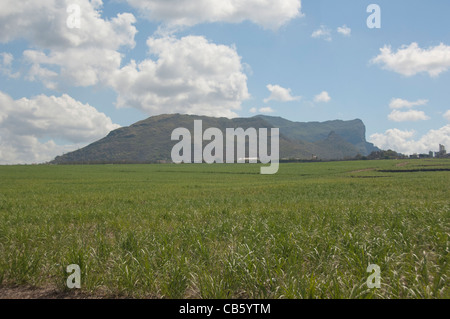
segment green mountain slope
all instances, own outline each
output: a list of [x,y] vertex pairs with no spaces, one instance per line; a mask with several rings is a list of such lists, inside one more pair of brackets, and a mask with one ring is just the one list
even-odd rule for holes
[[[211,127],[219,128],[225,134],[226,128],[268,128],[270,134],[270,128],[280,127],[280,158],[288,158],[311,159],[314,155],[322,159],[341,159],[359,154],[367,156],[368,152],[360,152],[361,147],[359,145],[365,142],[365,129],[364,124],[360,125],[359,130],[354,130],[355,122],[332,121],[326,124],[320,123],[295,123],[279,118],[258,116],[250,118],[237,118],[233,119],[188,115],[173,114],[151,117],[127,127],[120,128],[109,133],[106,137],[79,150],[56,157],[51,163],[57,164],[94,163],[136,163],[171,162],[171,153],[173,146],[179,141],[171,141],[172,131],[177,128],[186,128],[193,134],[194,120],[203,120],[203,131]],[[300,124],[304,124],[307,128],[302,128]],[[203,141],[203,147],[209,143]],[[326,134],[322,133],[327,130]]]

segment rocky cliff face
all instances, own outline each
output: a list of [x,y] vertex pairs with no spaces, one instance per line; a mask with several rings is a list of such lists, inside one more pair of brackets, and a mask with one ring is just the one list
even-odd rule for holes
[[338,120],[323,122],[310,122],[306,123],[298,122],[294,122],[278,117],[262,116],[258,116],[270,124],[280,128],[280,133],[292,140],[297,140],[315,143],[326,140],[331,132],[340,137],[345,141],[351,144],[355,147],[356,151],[355,155],[360,154],[364,156],[368,155],[374,151],[379,151],[379,149],[372,144],[366,141],[366,128],[362,120],[358,119],[350,121],[344,121]]

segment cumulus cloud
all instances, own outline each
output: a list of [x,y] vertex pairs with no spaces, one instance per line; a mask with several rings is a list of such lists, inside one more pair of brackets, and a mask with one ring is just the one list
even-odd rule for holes
[[260,108],[259,111],[261,113],[271,113],[276,112],[270,107],[262,107],[264,108]]
[[45,142],[40,142],[35,136],[18,136],[0,127],[0,165],[17,164],[31,164],[48,162],[57,156],[77,149],[77,146],[71,145],[58,145],[52,140]]
[[[25,98],[14,100],[7,94],[0,92],[0,163],[4,164],[11,163],[31,163],[47,161],[64,151],[73,150],[80,144],[84,145],[103,137],[112,130],[120,126],[112,123],[111,119],[88,104],[84,104],[65,94],[60,97],[41,95],[29,99]],[[64,141],[69,144],[63,146],[55,144],[54,139]],[[46,143],[39,141],[43,139],[48,139]]]
[[390,129],[383,133],[377,133],[370,136],[369,141],[373,143],[378,147],[385,150],[390,149],[406,154],[421,153],[427,153],[430,151],[437,151],[439,147],[439,144],[450,145],[450,125],[447,125],[437,130],[431,130],[420,138],[414,139],[416,135],[416,131],[407,131],[396,129]]
[[413,102],[399,98],[395,98],[393,99],[392,99],[389,105],[391,109],[395,109],[410,108],[417,106],[423,106],[427,104],[428,102],[429,101],[425,99],[421,99]]
[[292,19],[302,16],[300,0],[285,0],[281,1],[271,0],[174,0],[170,1],[164,0],[125,0],[132,6],[139,9],[149,20],[163,22],[170,27],[179,26],[192,26],[199,23],[218,22],[239,23],[247,20],[268,29],[277,29]]
[[249,98],[247,86],[247,78],[243,71],[241,60],[234,47],[219,45],[210,42],[201,36],[189,36],[179,39],[168,37],[158,38],[150,37],[147,42],[150,52],[156,59],[147,59],[138,64],[134,61],[114,73],[109,83],[118,92],[117,107],[134,107],[144,111],[151,115],[163,113],[177,113],[198,114],[212,116],[237,117],[235,111],[241,109],[241,102]]
[[72,13],[67,13],[67,8],[75,2],[71,0],[52,0],[40,1],[24,0],[19,2],[8,0],[4,0],[7,4],[3,5],[0,15],[0,42],[9,42],[16,39],[26,39],[34,49],[26,50],[23,55],[24,60],[29,66],[29,71],[26,78],[30,80],[42,81],[47,88],[54,89],[62,83],[78,86],[89,86],[104,82],[114,70],[120,67],[121,55],[118,50],[123,47],[132,48],[136,45],[134,38],[137,31],[134,25],[136,18],[131,13],[122,13],[109,20],[102,19],[100,12],[102,2],[98,0],[94,1],[83,0],[75,1],[80,8],[80,28],[68,28],[67,21]]
[[380,54],[370,61],[373,63],[382,65],[383,68],[409,77],[421,73],[427,73],[432,77],[436,77],[450,68],[450,46],[444,45],[442,42],[440,45],[424,49],[420,48],[417,43],[413,43],[408,46],[404,45],[397,52],[393,52],[390,46],[385,46],[380,49]]
[[327,27],[325,25],[321,25],[319,29],[315,30],[311,35],[312,38],[318,38],[323,39],[327,41],[331,41],[332,39],[331,34],[331,30]]
[[[2,0],[2,9],[0,15],[0,22],[2,26],[0,30],[0,42],[9,42],[16,39],[25,39],[36,47],[48,49],[64,49],[68,47],[90,47],[94,45],[100,47],[117,48],[123,45],[133,47],[136,29],[133,25],[135,18],[131,13],[122,13],[109,21],[102,19],[100,12],[102,1],[76,0],[47,0],[43,1],[23,0],[18,2],[13,0]],[[67,12],[67,8],[74,3],[80,7],[80,28],[69,28],[67,22],[71,14]]]
[[263,101],[266,103],[273,100],[274,101],[286,102],[293,101],[297,101],[301,99],[301,97],[299,96],[292,96],[291,89],[287,88],[287,89],[282,87],[278,85],[272,85],[270,84],[266,86],[267,88],[271,93],[271,95]]
[[[107,83],[110,77],[114,71],[120,68],[121,60],[121,55],[118,51],[101,48],[93,48],[69,48],[65,50],[57,51],[53,51],[47,55],[42,52],[34,50],[26,50],[24,53],[24,58],[31,66],[27,75],[27,79],[33,81],[41,81],[48,89],[55,89],[64,84],[70,86],[80,86],[84,87]],[[57,72],[53,71],[56,66]]]
[[266,107],[260,108],[258,111],[258,109],[254,107],[250,109],[250,113],[259,113],[257,112],[262,113],[271,113],[276,112],[270,107]]
[[389,120],[397,122],[416,121],[429,120],[430,118],[422,111],[413,110],[405,111],[394,110],[389,114],[388,118]]
[[319,94],[315,96],[314,101],[314,102],[319,103],[328,103],[331,99],[328,92],[324,91]]
[[395,98],[390,101],[389,107],[394,110],[388,115],[388,119],[392,121],[398,122],[415,121],[429,120],[430,118],[422,111],[412,110],[404,111],[400,111],[400,109],[411,108],[418,106],[423,106],[427,104],[429,100],[422,99],[415,101],[410,101],[399,98]]
[[445,114],[443,116],[446,120],[450,122],[450,110],[447,110]]
[[350,28],[345,25],[341,26],[343,27],[338,27],[337,30],[337,32],[343,35],[344,36],[345,36],[349,37],[351,34],[351,28]]

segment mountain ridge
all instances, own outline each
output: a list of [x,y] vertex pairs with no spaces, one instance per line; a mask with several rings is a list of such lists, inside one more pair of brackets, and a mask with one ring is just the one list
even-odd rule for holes
[[[174,129],[182,127],[193,133],[194,120],[203,120],[203,130],[213,127],[219,128],[223,132],[228,128],[269,128],[279,127],[280,131],[280,159],[309,159],[316,158],[326,160],[336,160],[354,157],[359,154],[364,156],[379,149],[365,140],[365,124],[360,120],[345,121],[339,120],[320,122],[293,122],[280,117],[273,117],[260,115],[248,118],[237,118],[233,119],[181,114],[163,114],[139,121],[127,127],[122,127],[112,131],[105,137],[81,149],[57,157],[49,163],[56,164],[123,163],[146,163],[171,162],[171,150],[178,141],[171,141],[171,134]],[[202,142],[204,146],[210,142]]]

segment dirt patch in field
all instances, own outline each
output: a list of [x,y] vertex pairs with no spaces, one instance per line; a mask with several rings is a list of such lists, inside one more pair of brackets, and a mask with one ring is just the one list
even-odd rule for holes
[[395,166],[399,167],[402,167],[410,164],[408,163],[410,162],[402,162],[404,163],[400,163]]
[[[116,294],[100,289],[90,293],[82,290],[76,289],[64,291],[53,286],[43,287],[21,286],[12,287],[4,286],[0,286],[0,299],[10,299],[14,300],[29,299],[133,299],[136,297],[120,294]],[[164,298],[161,296],[150,294],[138,298],[141,299],[159,299]]]
[[66,292],[61,292],[54,288],[50,287],[43,288],[27,287],[0,287],[0,299],[100,299],[105,297],[97,296],[97,297],[84,294],[77,290]]

